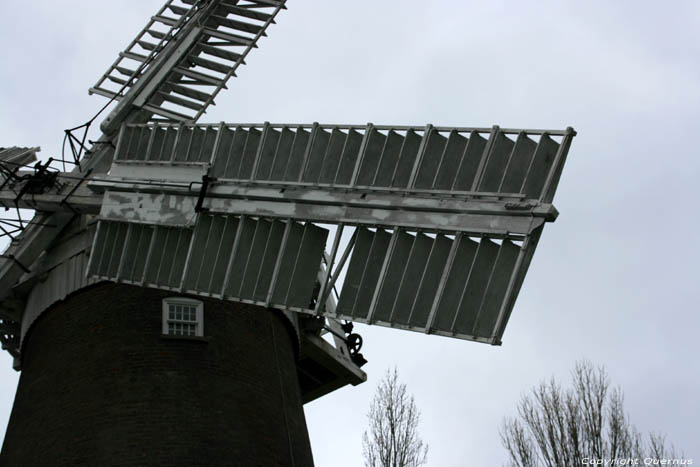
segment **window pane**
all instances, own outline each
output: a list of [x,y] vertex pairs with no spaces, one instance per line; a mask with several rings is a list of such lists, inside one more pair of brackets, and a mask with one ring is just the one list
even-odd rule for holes
[[166,306],[167,306],[164,318],[166,322],[165,325],[165,331],[168,335],[185,336],[196,336],[200,335],[202,329],[198,318],[202,314],[197,312],[202,309],[202,305],[183,303],[184,297],[181,302],[175,298],[171,301],[169,300],[164,300]]

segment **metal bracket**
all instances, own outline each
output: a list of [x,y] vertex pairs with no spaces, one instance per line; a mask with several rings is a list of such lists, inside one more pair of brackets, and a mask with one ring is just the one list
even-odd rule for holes
[[202,176],[202,185],[198,195],[198,199],[195,208],[195,212],[199,213],[208,211],[208,208],[203,208],[203,203],[206,196],[207,189],[210,181],[215,181],[216,179],[208,176],[206,174]]

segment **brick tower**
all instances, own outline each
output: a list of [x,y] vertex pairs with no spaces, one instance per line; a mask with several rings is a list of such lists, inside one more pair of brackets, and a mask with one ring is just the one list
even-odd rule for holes
[[33,323],[25,339],[22,354],[22,373],[0,458],[0,466],[70,466],[87,465],[114,466],[313,465],[296,368],[300,342],[293,324],[280,312],[249,305],[196,298],[204,312],[202,336],[173,336],[162,333],[163,302],[173,295],[163,291],[127,285],[99,283],[80,290],[49,308]]
[[[353,321],[499,345],[545,224],[559,215],[552,202],[575,130],[535,130],[504,128],[384,125],[261,123],[196,123],[286,6],[284,0],[167,0],[89,92],[109,98],[109,104],[84,124],[65,132],[72,159],[35,162],[39,148],[0,148],[0,204],[16,208],[17,220],[0,222],[0,234],[14,237],[0,260],[0,342],[22,373],[0,458],[0,465],[22,466],[139,465],[256,465],[305,466],[313,464],[302,405],[341,387],[366,381],[361,337],[353,331]],[[112,104],[95,142],[87,138],[92,123]],[[36,211],[30,224],[23,220],[20,208]],[[273,88],[284,94],[281,72]]]

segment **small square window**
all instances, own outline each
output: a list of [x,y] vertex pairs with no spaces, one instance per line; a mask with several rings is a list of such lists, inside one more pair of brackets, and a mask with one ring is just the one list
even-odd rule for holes
[[163,299],[163,334],[177,336],[203,336],[203,302],[185,297],[171,297]]

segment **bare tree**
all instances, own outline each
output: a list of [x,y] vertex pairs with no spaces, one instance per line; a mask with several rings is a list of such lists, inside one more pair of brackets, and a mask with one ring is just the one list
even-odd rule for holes
[[500,433],[502,443],[508,452],[511,466],[520,467],[567,467],[582,464],[586,458],[590,460],[607,459],[677,458],[674,448],[666,445],[665,437],[652,433],[644,438],[629,421],[623,407],[624,397],[620,388],[610,388],[609,378],[603,366],[596,369],[589,361],[579,361],[572,372],[573,386],[565,390],[553,379],[548,383],[543,382],[521,398],[517,408],[517,417],[506,418],[503,422]]
[[417,430],[420,417],[420,413],[416,406],[413,396],[406,393],[406,385],[398,381],[398,372],[396,368],[388,371],[378,386],[368,414],[369,424],[369,430],[364,432],[363,439],[363,453],[366,467],[416,467],[426,463],[428,447],[421,439]]

